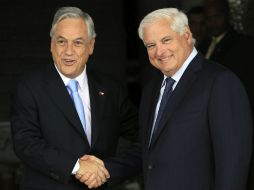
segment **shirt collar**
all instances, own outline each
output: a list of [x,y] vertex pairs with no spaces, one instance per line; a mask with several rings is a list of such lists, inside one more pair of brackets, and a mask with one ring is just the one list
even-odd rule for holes
[[216,43],[220,42],[225,35],[227,33],[225,32],[216,37],[214,36],[211,38],[216,41]]
[[[78,81],[79,85],[79,86],[81,89],[82,90],[84,89],[85,85],[86,82],[87,84],[87,78],[86,69],[86,65],[83,71],[80,75],[75,78],[72,79],[74,79]],[[58,69],[56,65],[55,66],[55,67],[60,76],[64,83],[66,87],[67,85],[72,78],[70,78],[67,77],[61,73]]]

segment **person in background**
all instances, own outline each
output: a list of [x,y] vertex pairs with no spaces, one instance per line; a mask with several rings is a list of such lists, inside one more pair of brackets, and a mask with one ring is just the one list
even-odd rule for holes
[[[92,18],[80,9],[76,7],[60,7],[55,14],[50,32],[51,40],[51,50],[53,61],[41,68],[24,76],[18,84],[12,104],[11,126],[15,152],[24,165],[23,178],[20,186],[21,190],[39,189],[48,190],[82,190],[92,188],[105,189],[110,176],[109,172],[105,167],[104,159],[115,156],[119,138],[122,137],[131,141],[135,144],[138,134],[137,110],[130,102],[127,96],[126,90],[120,82],[88,68],[89,57],[93,54],[96,35]],[[125,162],[130,165],[139,162],[140,158],[135,159],[126,159]],[[125,175],[134,172],[126,169]]]
[[187,17],[184,13],[174,8],[165,8],[153,11],[144,17],[139,26],[138,33],[146,48],[150,62],[159,71],[152,77],[148,78],[142,92],[139,114],[139,120],[142,138],[144,186],[146,190],[162,189],[193,190],[245,190],[246,186],[252,150],[252,121],[250,105],[247,94],[243,85],[237,76],[231,71],[222,65],[208,60],[200,53],[195,48]]
[[250,98],[253,106],[253,98],[254,92],[253,85],[249,83],[251,78],[250,67],[252,66],[252,62],[249,60],[252,60],[252,46],[254,42],[252,37],[243,34],[236,31],[232,26],[230,22],[230,9],[229,4],[227,0],[206,0],[204,4],[204,12],[205,16],[207,31],[210,38],[208,43],[202,44],[206,48],[205,57],[214,61],[218,62],[232,70],[241,79],[244,84],[246,88]]
[[[250,44],[251,37],[240,33],[235,30],[232,26],[230,22],[230,9],[229,4],[227,0],[206,0],[204,4],[205,25],[206,25],[208,34],[210,38],[210,42],[206,52],[206,58],[221,62],[224,65],[228,67],[233,70],[239,65],[234,65],[237,61],[233,61],[235,57],[238,61],[242,55],[247,55],[249,46]],[[238,57],[233,55],[238,51]],[[242,47],[243,44],[246,47]],[[244,51],[247,51],[245,54]],[[228,58],[231,57],[231,59]]]
[[[201,45],[207,50],[205,54],[207,58],[218,62],[232,70],[240,79],[244,85],[248,94],[251,103],[252,113],[253,119],[254,99],[254,86],[252,81],[253,72],[252,74],[253,56],[253,52],[252,52],[254,41],[253,37],[244,34],[239,32],[234,29],[231,23],[231,18],[229,2],[226,0],[206,0],[204,4],[204,10],[206,21],[207,30],[210,37],[209,43],[206,42]],[[253,155],[249,180],[249,189],[254,189],[254,157]]]
[[[193,35],[193,38],[195,38],[195,46],[200,52],[205,53],[205,48],[206,46],[204,45],[208,40],[208,38],[205,23],[205,19],[204,10],[203,6],[196,6],[191,8],[190,8],[188,12],[187,13],[188,20],[190,29]],[[203,47],[201,46],[205,46]]]

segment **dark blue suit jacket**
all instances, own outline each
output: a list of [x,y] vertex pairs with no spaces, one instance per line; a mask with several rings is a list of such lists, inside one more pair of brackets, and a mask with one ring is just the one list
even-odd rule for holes
[[[18,86],[13,100],[12,109],[12,118],[11,122],[15,151],[18,156],[25,166],[21,185],[21,189],[28,190],[83,190],[87,188],[84,184],[78,182],[71,173],[78,158],[85,154],[91,154],[103,159],[114,156],[117,148],[119,137],[128,138],[126,139],[133,141],[137,138],[138,126],[136,109],[132,105],[128,99],[124,89],[120,83],[105,76],[97,74],[87,68],[87,72],[89,88],[91,109],[92,137],[91,148],[89,145],[73,103],[63,82],[52,63],[37,71],[26,76],[20,82]],[[135,160],[129,160],[129,162],[135,162]]]
[[163,76],[160,74],[149,81],[144,88],[140,108],[140,122],[143,145],[143,164],[144,184],[146,190],[153,190],[157,189],[164,190],[245,190],[252,149],[252,122],[249,102],[244,88],[239,79],[229,70],[215,63],[205,60],[200,53],[190,63],[173,92],[170,98],[164,113],[161,127],[155,136],[150,146],[148,144],[156,105]]

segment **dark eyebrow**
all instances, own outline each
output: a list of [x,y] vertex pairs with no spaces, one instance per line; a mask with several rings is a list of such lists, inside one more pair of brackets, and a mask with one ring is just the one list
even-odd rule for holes
[[[84,38],[80,37],[75,39],[74,40],[74,41],[79,40],[84,41],[85,43],[86,40]],[[56,39],[63,39],[67,40],[65,37],[61,36],[57,36]]]

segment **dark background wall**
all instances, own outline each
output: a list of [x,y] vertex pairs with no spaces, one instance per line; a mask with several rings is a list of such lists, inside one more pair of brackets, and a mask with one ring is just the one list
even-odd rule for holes
[[123,10],[122,1],[104,0],[99,0],[87,1],[81,0],[63,1],[51,0],[50,3],[46,1],[36,2],[30,3],[17,1],[12,3],[9,1],[1,1],[0,5],[2,9],[0,12],[0,18],[2,19],[2,23],[0,27],[0,56],[1,60],[0,67],[0,81],[2,85],[0,92],[0,121],[9,121],[9,111],[10,97],[13,85],[14,79],[25,70],[29,70],[41,64],[45,64],[51,60],[49,48],[50,48],[50,41],[49,32],[54,12],[58,7],[67,5],[78,6],[88,12],[93,17],[98,35],[96,41],[95,52],[93,58],[95,61],[94,67],[109,73],[112,73],[118,77],[123,77],[126,50],[125,41],[126,36],[124,32],[123,21]]
[[[16,0],[1,0],[0,5],[1,9],[0,14],[1,21],[0,28],[0,129],[0,189],[13,189],[17,180],[14,176],[18,176],[19,161],[15,156],[12,150],[9,123],[11,98],[16,78],[25,71],[30,70],[51,61],[49,32],[54,12],[61,6],[78,6],[90,14],[95,22],[95,27],[97,35],[94,54],[92,58],[94,60],[92,66],[99,70],[113,75],[128,84],[130,97],[137,106],[140,94],[141,70],[149,64],[140,59],[142,53],[142,44],[137,35],[137,30],[138,24],[141,18],[150,11],[158,8],[174,6],[182,8],[186,11],[193,5],[201,4],[203,0],[195,0],[191,1],[185,0],[89,0],[45,0],[29,2],[26,0],[22,1]],[[254,36],[253,20],[254,16],[254,0],[241,0],[249,6],[241,10],[244,14],[243,26],[242,31]],[[237,0],[230,0],[231,3],[239,1]]]
[[[139,59],[140,53],[139,49],[142,45],[137,35],[137,29],[139,21],[145,14],[154,9],[164,7],[175,6],[187,10],[193,5],[201,4],[203,0],[195,0],[191,1],[183,0],[116,0],[54,0],[46,1],[44,0],[31,2],[14,0],[1,0],[0,5],[1,9],[0,14],[1,21],[0,30],[0,82],[1,86],[0,91],[0,121],[9,121],[10,100],[15,78],[24,71],[32,69],[37,66],[51,61],[50,50],[49,52],[50,41],[49,32],[53,15],[56,9],[61,6],[78,6],[88,12],[94,20],[97,34],[95,50],[93,57],[94,62],[93,67],[104,72],[112,74],[129,84],[131,97],[136,104],[139,100],[134,96],[139,96],[137,87],[133,89],[131,85],[139,81],[139,73],[142,68],[144,63]],[[240,0],[249,6],[238,11],[244,19],[243,22],[244,27],[242,30],[254,36],[253,21],[253,0]],[[230,0],[231,4],[237,7],[238,0]],[[234,17],[239,18],[237,11]]]

